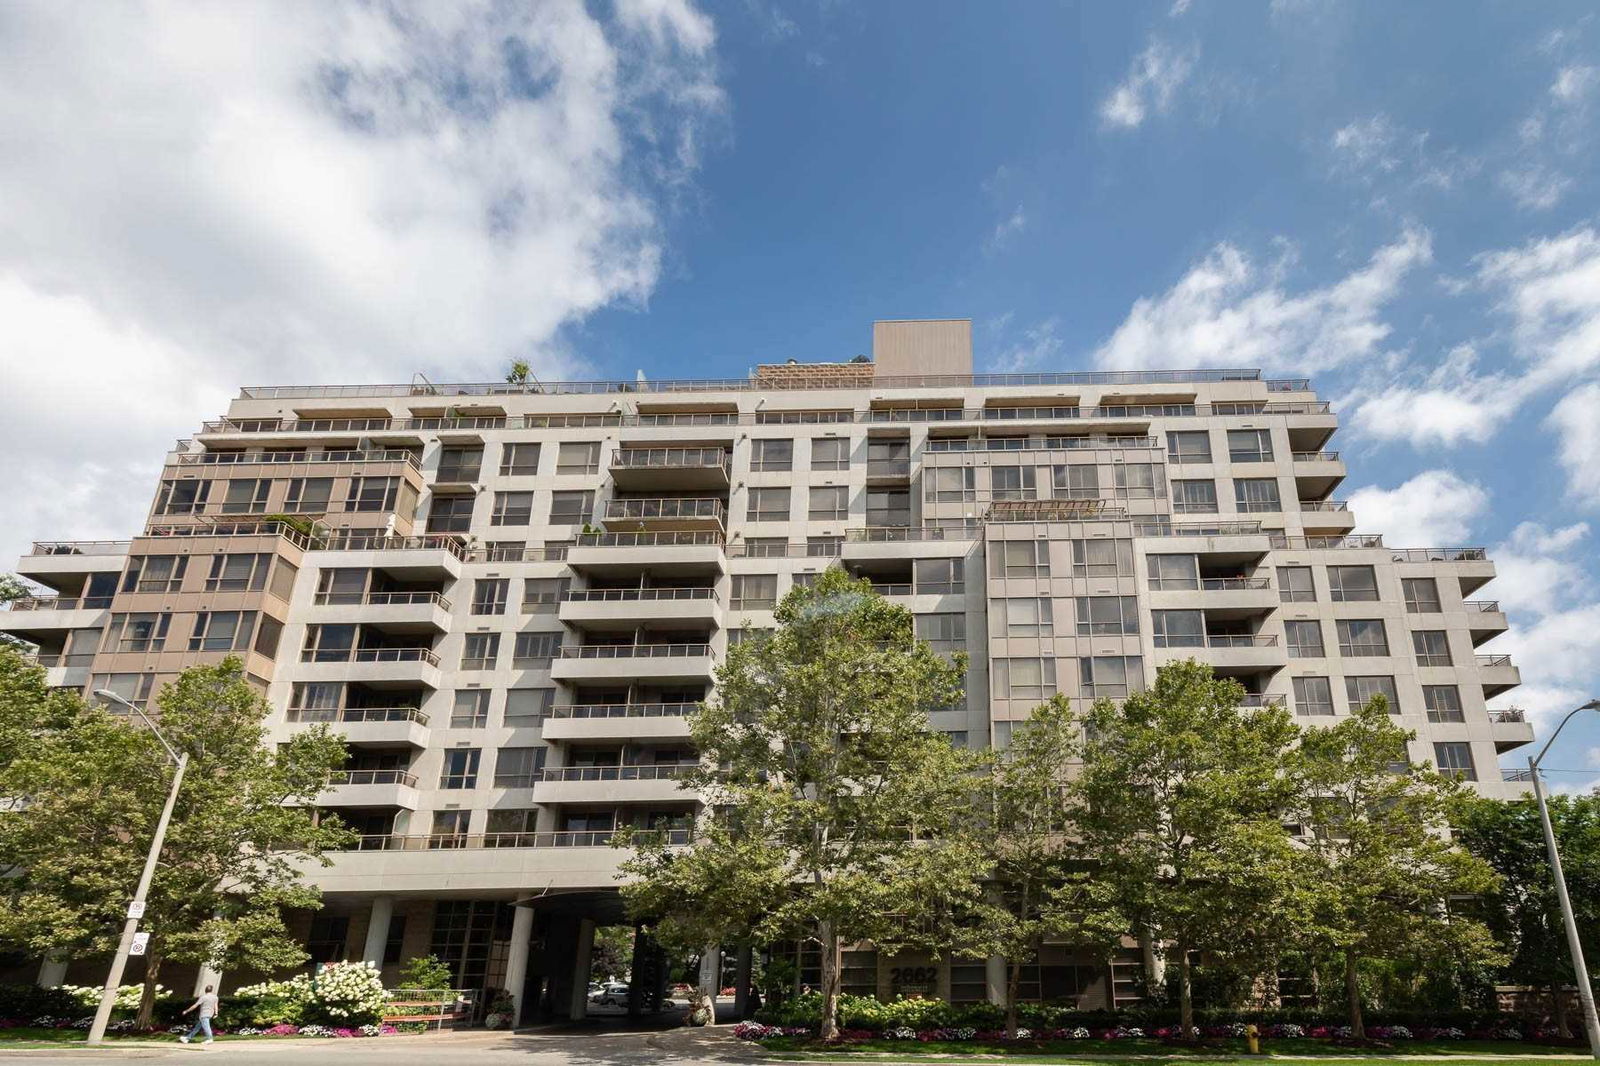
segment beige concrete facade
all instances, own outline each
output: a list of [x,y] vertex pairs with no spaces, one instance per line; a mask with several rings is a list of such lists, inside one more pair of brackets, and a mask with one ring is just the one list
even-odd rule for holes
[[[650,825],[689,834],[697,803],[675,780],[694,759],[685,722],[731,640],[765,625],[787,589],[835,566],[865,577],[916,614],[922,636],[971,655],[967,704],[934,712],[933,726],[972,746],[1006,742],[1012,725],[1054,691],[1080,701],[1137,690],[1163,661],[1194,656],[1245,685],[1248,703],[1284,702],[1304,723],[1332,722],[1375,691],[1393,695],[1401,723],[1418,733],[1412,756],[1451,766],[1493,796],[1524,788],[1502,778],[1497,757],[1532,740],[1531,727],[1505,702],[1518,670],[1483,647],[1507,625],[1496,604],[1476,598],[1495,570],[1479,548],[1396,545],[1350,534],[1355,519],[1336,495],[1346,467],[1329,445],[1338,420],[1304,381],[1266,380],[1252,370],[971,376],[970,323],[878,323],[874,364],[777,365],[728,382],[251,387],[168,458],[147,525],[130,542],[40,543],[18,569],[59,595],[11,605],[0,628],[37,644],[53,684],[145,699],[184,666],[239,653],[273,706],[273,738],[325,721],[348,736],[351,769],[323,801],[363,831],[362,847],[308,872],[329,894],[319,944],[360,957],[372,907],[412,916],[389,954],[422,942],[475,959],[462,978],[509,981],[494,951],[474,956],[471,937],[503,934],[515,900],[598,898],[615,890],[615,834]],[[450,919],[429,935],[418,930],[423,912],[443,899]],[[973,962],[931,980],[977,987]]]

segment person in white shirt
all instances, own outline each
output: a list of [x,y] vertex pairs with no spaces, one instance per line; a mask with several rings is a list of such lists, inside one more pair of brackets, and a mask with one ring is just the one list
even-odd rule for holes
[[180,1042],[188,1044],[197,1033],[203,1031],[205,1035],[204,1044],[213,1043],[214,1038],[211,1027],[211,1023],[217,1012],[219,1000],[212,985],[206,985],[203,993],[182,1013],[186,1014],[198,1010],[198,1020],[187,1034],[180,1037]]

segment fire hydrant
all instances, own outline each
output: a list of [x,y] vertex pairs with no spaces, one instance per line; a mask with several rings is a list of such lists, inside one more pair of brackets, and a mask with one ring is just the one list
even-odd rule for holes
[[1245,1035],[1247,1042],[1248,1053],[1252,1055],[1257,1055],[1261,1054],[1259,1038],[1259,1031],[1256,1025],[1250,1024],[1245,1027]]

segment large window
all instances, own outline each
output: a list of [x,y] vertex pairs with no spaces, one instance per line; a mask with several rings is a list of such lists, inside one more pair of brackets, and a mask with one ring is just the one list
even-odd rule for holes
[[477,481],[480,475],[483,453],[483,447],[479,446],[450,446],[441,449],[438,471],[436,481],[441,482],[461,483]]
[[867,526],[872,527],[908,527],[911,521],[911,504],[909,490],[887,490],[869,489],[867,493],[866,510]]
[[1203,647],[1206,643],[1204,616],[1199,610],[1159,610],[1152,612],[1152,629],[1155,646],[1164,648],[1181,647]]
[[1442,609],[1437,582],[1434,578],[1402,578],[1402,589],[1406,610],[1411,613],[1440,613]]
[[913,566],[915,592],[919,594],[954,594],[964,592],[964,561],[959,558],[916,559]]
[[1330,599],[1335,602],[1376,602],[1379,598],[1374,568],[1370,566],[1328,566],[1328,575]]
[[1439,742],[1434,744],[1435,760],[1437,768],[1442,775],[1468,781],[1477,780],[1470,744],[1466,742]]
[[476,496],[469,494],[457,495],[435,495],[430,504],[427,527],[429,533],[461,533],[470,532]]
[[1138,611],[1136,598],[1121,596],[1087,596],[1076,598],[1075,606],[1076,622],[1076,634],[1081,635],[1131,634],[1138,632]]
[[1172,505],[1174,513],[1219,513],[1215,481],[1209,479],[1201,480],[1175,480],[1172,484],[1173,490]]
[[1099,467],[1091,463],[1085,464],[1055,465],[1052,469],[1052,484],[1053,496],[1058,499],[1098,499],[1100,495]]
[[474,581],[470,613],[474,615],[500,615],[506,612],[509,590],[509,579],[501,578],[482,578]]
[[462,658],[460,664],[460,670],[494,670],[498,656],[500,637],[499,633],[469,633],[464,638]]
[[1325,656],[1322,627],[1320,621],[1310,620],[1292,620],[1284,622],[1288,654],[1289,658],[1319,658]]
[[998,613],[999,634],[1008,637],[1045,637],[1053,634],[1053,605],[1051,599],[1043,597],[1014,597],[993,601]]
[[768,610],[775,607],[777,598],[777,574],[743,574],[734,576],[732,580],[732,596],[730,607],[735,610],[746,609],[757,609]]
[[1081,695],[1088,698],[1106,698],[1119,699],[1144,690],[1142,659],[1137,656],[1096,656],[1083,658],[1080,662]]
[[1132,540],[1094,539],[1072,540],[1073,564],[1073,577],[1103,577],[1134,576]]
[[1230,461],[1235,463],[1266,462],[1273,460],[1273,453],[1270,432],[1264,429],[1241,429],[1227,432]]
[[1272,512],[1282,510],[1278,482],[1272,478],[1241,478],[1234,481],[1236,510],[1241,513]]
[[447,790],[459,790],[475,788],[481,759],[481,749],[473,748],[455,748],[445,750],[439,788]]
[[547,749],[545,745],[501,748],[497,753],[493,783],[495,787],[516,788],[531,788],[539,778],[544,765]]
[[284,507],[285,511],[291,513],[326,513],[330,506],[333,482],[332,478],[320,478],[297,478],[289,480]]
[[222,509],[223,514],[259,513],[265,510],[272,483],[270,479],[235,479],[228,482]]
[[1163,470],[1161,464],[1147,463],[1124,463],[1113,466],[1115,491],[1117,498],[1157,498],[1165,495]]
[[450,723],[451,728],[482,728],[487,726],[490,691],[485,689],[458,690],[454,695]]
[[747,513],[746,517],[748,521],[787,521],[790,516],[790,506],[791,490],[786,487],[749,488],[748,492]]
[[350,481],[346,501],[346,510],[354,512],[379,512],[394,510],[399,486],[399,479],[395,477],[352,477]]
[[504,724],[509,727],[532,726],[549,716],[555,694],[554,688],[515,688],[508,690],[504,712]]
[[927,641],[934,650],[943,654],[964,650],[966,642],[966,615],[960,612],[917,614],[914,620],[916,637]]
[[1388,712],[1392,714],[1400,714],[1400,707],[1394,677],[1385,675],[1346,676],[1347,703],[1352,712],[1362,707],[1376,696],[1383,696]]
[[1175,464],[1187,464],[1210,463],[1212,459],[1209,431],[1176,431],[1167,433],[1168,453],[1168,462]]
[[584,475],[598,473],[601,442],[567,442],[559,444],[556,473]]
[[513,652],[513,667],[519,669],[548,669],[561,643],[561,632],[524,632],[516,634]]
[[1009,500],[1032,499],[1036,497],[1036,469],[1031,466],[1008,466],[993,466],[990,471],[991,485],[991,498],[997,500]]
[[849,489],[845,486],[812,487],[809,491],[808,517],[812,521],[845,521],[848,517]]
[[1452,666],[1452,658],[1446,631],[1440,630],[1414,631],[1412,635],[1416,660],[1419,666]]
[[258,591],[264,588],[272,559],[271,554],[261,553],[231,554],[213,556],[209,574],[205,583],[206,591],[218,592],[241,591]]
[[811,469],[816,470],[843,470],[849,467],[850,442],[848,438],[838,437],[812,438],[811,445]]
[[244,651],[249,645],[249,640],[254,627],[255,611],[221,611],[217,612],[201,612],[197,614],[189,645],[190,651]]
[[995,692],[1002,698],[1041,701],[1056,693],[1056,664],[1054,658],[998,658],[993,661],[994,685]]
[[570,578],[528,578],[524,580],[523,588],[522,609],[523,613],[543,613],[557,610],[560,601],[567,591],[570,584]]
[[1315,588],[1312,568],[1304,566],[1281,566],[1276,568],[1281,602],[1315,602],[1317,598]]
[[1198,590],[1200,586],[1197,556],[1190,554],[1163,554],[1148,556],[1149,580],[1150,589],[1158,591]]
[[990,546],[991,576],[996,578],[1015,579],[1049,577],[1049,542],[1043,541],[1010,540],[993,542]]
[[530,524],[533,498],[532,491],[518,491],[514,492],[495,492],[490,525],[499,526],[525,526]]
[[1458,685],[1422,685],[1423,700],[1429,721],[1436,723],[1449,723],[1464,722],[1465,718]]
[[1321,716],[1333,716],[1335,712],[1329,678],[1322,676],[1293,677],[1292,684],[1295,713],[1300,716],[1316,717]]
[[793,440],[757,439],[752,442],[751,470],[759,472],[778,472],[791,471],[793,467]]
[[588,522],[593,513],[595,494],[593,490],[557,491],[552,493],[548,524],[555,525],[582,525]]
[[159,509],[160,513],[169,515],[178,514],[203,514],[212,482],[196,480],[163,481],[161,503]]
[[925,470],[923,476],[925,501],[950,503],[974,500],[975,471],[970,467],[932,467]]
[[188,561],[188,556],[157,555],[131,556],[122,587],[123,592],[176,592],[181,588]]
[[1382,619],[1348,619],[1335,621],[1341,655],[1349,657],[1366,657],[1387,656],[1390,652]]
[[499,474],[503,476],[535,476],[538,472],[540,453],[540,445],[536,443],[508,443],[502,446]]
[[141,613],[114,614],[106,634],[104,649],[113,652],[151,652],[162,651],[170,624],[171,613],[139,612]]

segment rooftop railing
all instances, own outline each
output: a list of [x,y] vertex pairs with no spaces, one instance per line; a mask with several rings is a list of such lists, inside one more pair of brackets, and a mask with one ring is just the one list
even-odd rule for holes
[[176,457],[176,465],[234,466],[247,465],[374,463],[401,463],[420,470],[420,464],[414,452],[398,450],[369,451],[344,450],[309,454],[206,452],[183,454]]
[[364,707],[342,708],[290,708],[286,713],[286,721],[293,723],[336,723],[410,722],[426,726],[429,721],[428,715],[415,706],[374,708]]
[[1305,451],[1291,453],[1295,462],[1328,462],[1339,461],[1341,454],[1337,451]]
[[1469,612],[1490,613],[1501,613],[1501,607],[1498,600],[1465,600],[1462,607]]
[[34,541],[28,555],[35,556],[125,555],[131,548],[131,540],[109,540],[89,541]]
[[1394,562],[1444,562],[1467,561],[1487,561],[1486,549],[1478,547],[1466,548],[1424,548],[1388,549]]
[[1350,511],[1348,501],[1336,500],[1324,500],[1322,501],[1300,501],[1300,508],[1301,512],[1335,512],[1342,513]]
[[1499,668],[1512,666],[1511,656],[1506,654],[1498,655],[1474,655],[1476,665],[1480,668]]

